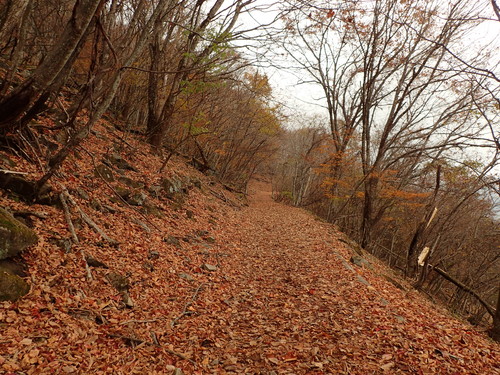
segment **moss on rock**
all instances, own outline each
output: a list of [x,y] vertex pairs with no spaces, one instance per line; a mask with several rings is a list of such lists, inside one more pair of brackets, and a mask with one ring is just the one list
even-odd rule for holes
[[29,292],[30,288],[29,284],[25,280],[18,276],[7,273],[2,271],[0,274],[0,301],[15,301],[27,294]]
[[0,259],[3,259],[14,256],[21,252],[29,246],[37,242],[38,238],[34,231],[29,228],[18,220],[13,217],[10,213],[5,210],[0,208]]

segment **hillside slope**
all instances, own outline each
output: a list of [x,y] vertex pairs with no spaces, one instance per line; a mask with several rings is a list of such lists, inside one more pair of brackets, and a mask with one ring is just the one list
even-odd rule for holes
[[[30,205],[17,201],[7,192],[2,193],[0,204],[13,210],[29,210],[47,215],[30,218],[40,241],[23,254],[31,287],[30,293],[16,303],[2,302],[0,312],[0,373],[35,374],[225,374],[375,374],[379,373],[450,374],[500,374],[499,345],[410,290],[398,288],[391,272],[373,259],[359,267],[347,262],[353,254],[346,238],[331,225],[319,221],[306,211],[272,202],[269,183],[255,180],[250,187],[249,204],[220,186],[213,177],[203,175],[180,159],[173,160],[162,175],[155,172],[161,167],[161,159],[151,156],[146,145],[102,123],[93,135],[51,182],[55,191],[65,194],[79,244],[72,237],[62,207]],[[29,173],[31,179],[40,177],[34,166],[12,156],[17,164],[15,170]],[[83,219],[80,210],[85,212],[104,233],[99,234]]]

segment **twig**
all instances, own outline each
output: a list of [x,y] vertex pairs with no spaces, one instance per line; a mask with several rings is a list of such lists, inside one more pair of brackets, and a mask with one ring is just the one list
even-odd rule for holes
[[248,193],[238,190],[231,186],[222,182],[220,182],[223,187],[230,192],[235,193],[242,194],[240,195],[248,196]]
[[[108,242],[113,245],[117,245],[120,243],[119,242],[111,238],[93,221],[86,213],[82,211],[80,207],[73,200],[72,204],[74,204],[78,210],[84,221],[96,231],[102,238]],[[72,199],[73,198],[71,198],[70,203]]]
[[189,358],[188,358],[184,355],[180,353],[178,353],[174,351],[167,348],[163,348],[166,352],[170,354],[178,357],[182,359],[187,361],[196,366],[197,364],[195,361]]
[[41,170],[45,173],[45,168],[31,142],[28,141],[21,132],[21,131],[18,130],[17,133],[21,140],[30,148],[34,155],[39,165]]
[[16,174],[23,175],[27,175],[30,173],[25,172],[21,172],[8,170],[4,169],[0,169],[0,172],[8,174]]
[[218,198],[219,199],[226,203],[228,202],[226,197],[222,194],[219,193],[212,189],[210,189],[211,194]]
[[[66,201],[64,191],[59,196],[64,212],[67,223],[74,243],[77,244],[79,243],[79,239],[76,233],[71,217],[70,211],[68,205]],[[85,265],[85,268],[87,280],[91,281],[93,279],[92,274],[90,268],[88,264],[86,254],[82,248],[80,252]]]
[[132,218],[132,221],[136,224],[138,225],[148,233],[151,233],[151,230],[146,224],[139,220],[135,218]]
[[56,96],[56,101],[60,108],[62,109],[66,116],[66,118],[65,122],[68,122],[70,120],[70,116],[67,111],[59,97],[60,96]]
[[92,220],[79,206],[73,198],[69,193],[67,189],[64,185],[60,184],[60,185],[63,190],[62,194],[67,198],[70,203],[77,209],[81,216],[84,221],[105,240],[113,245],[118,245],[119,242],[111,238]]
[[[133,345],[139,345],[144,344],[155,345],[154,343],[150,342],[144,340],[122,335],[114,334],[108,334],[110,333],[106,334],[111,338],[118,338],[123,340],[126,342],[128,342]],[[163,348],[166,352],[170,354],[178,357],[182,359],[187,361],[196,366],[198,364],[193,360],[191,359],[180,353],[179,353],[167,348]]]
[[157,337],[155,332],[154,331],[150,331],[150,335],[153,341],[153,342],[156,346],[160,346],[160,344]]
[[222,201],[236,208],[239,208],[240,206],[225,196],[223,192],[220,192],[220,193],[212,189],[210,189],[211,194],[213,195]]
[[186,303],[182,312],[179,316],[173,319],[171,323],[171,327],[174,327],[178,320],[179,320],[186,315],[188,315],[189,314],[188,309],[195,300],[200,291],[204,284],[205,283],[201,283],[195,291],[193,295],[190,300]]

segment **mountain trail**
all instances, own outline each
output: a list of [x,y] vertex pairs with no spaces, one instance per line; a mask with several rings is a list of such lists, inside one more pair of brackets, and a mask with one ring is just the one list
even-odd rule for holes
[[226,228],[219,251],[225,282],[211,286],[210,298],[217,296],[222,303],[215,303],[199,312],[196,323],[190,324],[188,330],[198,327],[213,327],[213,332],[202,332],[207,366],[216,366],[212,373],[293,374],[370,374],[385,373],[498,374],[498,353],[482,347],[487,340],[461,322],[454,319],[413,292],[402,291],[384,279],[380,274],[391,272],[379,264],[372,264],[373,270],[347,265],[351,250],[339,238],[343,237],[332,225],[321,222],[306,211],[276,203],[272,200],[270,183],[254,180],[250,187],[249,208],[233,212],[231,219],[233,225]]

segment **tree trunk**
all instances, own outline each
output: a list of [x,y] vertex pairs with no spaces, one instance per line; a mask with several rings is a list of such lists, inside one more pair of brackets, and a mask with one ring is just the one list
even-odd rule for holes
[[435,250],[440,240],[441,236],[441,234],[439,234],[433,244],[431,248],[428,252],[424,259],[423,258],[424,263],[421,270],[417,283],[415,285],[415,289],[421,289],[428,275],[429,269],[428,264],[429,266],[429,261],[432,254]]
[[[162,112],[162,114],[158,117],[155,116],[154,121],[150,121],[153,119],[148,115],[148,140],[151,145],[156,152],[160,152],[163,141],[166,133],[168,129],[171,122],[171,118],[174,112],[177,98],[178,92],[171,92],[168,97]],[[178,84],[180,87],[180,78]]]
[[436,173],[436,182],[432,198],[427,204],[425,210],[424,216],[418,226],[414,234],[411,242],[408,249],[407,254],[407,262],[405,270],[405,276],[413,277],[415,272],[418,268],[416,263],[417,255],[417,250],[419,242],[420,242],[434,217],[437,210],[435,204],[440,187],[441,169],[441,165],[438,165]]
[[157,112],[158,104],[159,86],[158,82],[161,76],[157,72],[160,66],[159,61],[161,57],[160,55],[161,51],[160,46],[159,36],[156,36],[150,44],[150,57],[151,61],[150,66],[150,71],[148,74],[147,103],[148,107],[147,128],[147,133],[152,134],[159,123],[159,117]]
[[[16,28],[21,27],[22,20],[25,10],[30,2],[30,0],[7,0],[0,2],[0,41],[3,42],[8,42],[8,41],[12,34],[14,34]],[[5,46],[0,45],[1,48]]]
[[373,224],[373,200],[376,195],[376,190],[378,183],[378,178],[376,177],[369,176],[365,184],[362,219],[360,233],[361,231],[361,247],[366,249],[366,247],[370,244],[371,240],[371,235]]
[[[33,1],[29,0],[28,2],[23,1],[23,5],[26,4],[21,15],[19,23],[19,30],[17,34],[16,41],[11,57],[10,65],[8,70],[5,75],[3,81],[0,85],[0,98],[2,98],[8,91],[10,85],[14,76],[17,71],[20,62],[22,57],[22,53],[25,46],[26,39],[26,35],[28,27],[27,25],[32,6]],[[0,33],[0,41],[5,40],[4,33],[3,34],[4,28]],[[3,12],[3,8],[0,8],[1,9]]]
[[[110,105],[115,96],[124,73],[124,70],[117,70],[110,77],[106,84],[96,95],[100,99],[90,116],[86,124],[79,128],[74,130],[72,136],[65,146],[59,150],[57,154],[53,156],[49,162],[50,169],[41,179],[37,181],[37,187],[38,189],[45,184],[60,167],[69,154],[86,138],[94,124],[99,120]],[[152,29],[152,25],[164,10],[167,2],[160,2],[153,11],[150,18],[142,30],[141,35],[137,37],[135,46],[128,56],[124,59],[126,66],[133,64],[145,46]]]
[[498,294],[496,310],[494,315],[493,318],[493,326],[490,332],[490,335],[495,341],[500,342],[500,285]]

